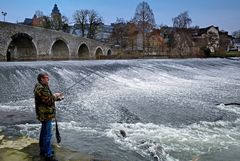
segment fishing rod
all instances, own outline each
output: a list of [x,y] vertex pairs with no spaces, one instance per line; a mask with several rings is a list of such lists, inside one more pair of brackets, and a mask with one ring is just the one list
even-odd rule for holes
[[[93,74],[95,74],[103,78],[105,77],[100,74],[95,73],[97,72],[91,71],[91,73],[87,75],[75,83],[68,87],[64,90],[64,93],[68,92],[67,91],[75,86],[85,79],[89,77]],[[56,130],[55,134],[57,141],[57,143],[60,143],[61,142],[61,138],[60,133],[58,127],[57,120],[55,117]],[[60,100],[64,99],[64,96],[61,96]]]
[[64,93],[68,91],[70,91],[68,90],[72,88],[81,82],[85,79],[92,75],[92,74],[96,74],[96,73],[92,71],[92,72],[81,79],[75,83],[68,87],[64,90]]
[[57,119],[55,115],[55,123],[56,129],[55,134],[58,145],[61,141],[61,138],[60,133],[58,128]]

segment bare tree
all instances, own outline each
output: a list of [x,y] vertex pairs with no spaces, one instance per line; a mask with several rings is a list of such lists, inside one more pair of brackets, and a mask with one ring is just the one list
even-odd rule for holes
[[102,23],[102,19],[95,10],[90,10],[88,13],[88,18],[89,28],[87,37],[92,39],[95,38],[96,31],[98,26]]
[[37,18],[43,17],[44,16],[43,11],[38,10],[34,12],[36,13],[35,14]]
[[73,17],[75,21],[75,23],[80,24],[81,31],[82,33],[82,37],[86,36],[85,35],[85,31],[87,27],[87,23],[88,19],[89,10],[76,10],[74,14],[73,13]]
[[127,23],[127,31],[128,45],[131,49],[133,51],[136,45],[138,31],[137,29],[137,25],[131,21]]
[[120,47],[126,47],[127,43],[126,41],[127,33],[127,25],[123,18],[117,18],[116,22],[113,25],[113,30],[111,35],[111,39],[112,39],[114,44],[116,45],[120,45]]
[[69,28],[69,24],[68,26],[69,22],[69,21],[67,17],[66,16],[62,16],[62,31],[67,32],[68,32]]
[[85,31],[88,30],[87,37],[92,39],[95,38],[96,31],[98,26],[102,23],[102,19],[95,10],[77,10],[73,15],[73,17],[75,21],[75,23],[80,24],[81,34],[82,32],[82,37],[85,37]]
[[188,14],[188,11],[185,11],[181,13],[176,17],[175,17],[172,19],[173,23],[173,27],[180,28],[187,28],[191,26],[189,25],[193,22],[192,21]]
[[155,22],[154,15],[148,3],[143,1],[143,2],[138,5],[136,9],[135,15],[133,19],[134,22],[138,25],[138,29],[142,35],[142,42],[143,50],[145,50],[145,37],[147,32],[150,32],[155,25]]

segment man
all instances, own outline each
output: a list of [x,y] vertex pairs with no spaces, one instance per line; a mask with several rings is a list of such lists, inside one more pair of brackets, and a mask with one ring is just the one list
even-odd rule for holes
[[55,101],[59,101],[63,99],[63,93],[58,93],[52,94],[51,90],[49,88],[49,77],[47,73],[40,73],[37,78],[38,81],[35,86],[34,91],[35,100],[35,104],[37,119],[42,123],[39,141],[40,151],[40,155],[45,157],[46,161],[57,161],[53,156],[53,152],[51,146],[51,142],[52,132],[51,134],[52,126],[52,121],[55,117]]

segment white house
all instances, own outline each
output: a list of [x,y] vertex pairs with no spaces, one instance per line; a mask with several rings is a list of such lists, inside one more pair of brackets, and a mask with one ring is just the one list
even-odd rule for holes
[[237,38],[233,40],[233,45],[235,50],[240,51],[240,38]]

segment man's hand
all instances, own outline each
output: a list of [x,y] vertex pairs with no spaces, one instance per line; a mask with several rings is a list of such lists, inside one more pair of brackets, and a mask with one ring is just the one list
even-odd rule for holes
[[64,99],[64,94],[62,93],[55,93],[54,96],[58,102],[59,101],[60,101]]

